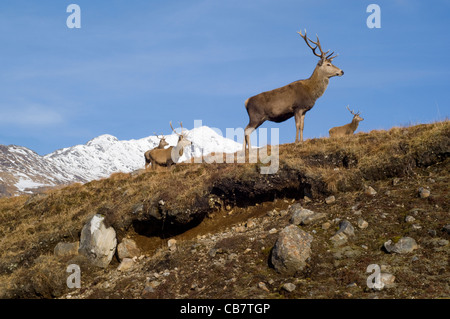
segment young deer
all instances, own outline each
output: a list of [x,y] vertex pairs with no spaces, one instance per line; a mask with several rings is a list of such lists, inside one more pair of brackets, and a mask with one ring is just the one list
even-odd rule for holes
[[359,122],[364,120],[363,118],[359,116],[360,112],[358,111],[359,112],[355,114],[353,110],[352,112],[347,105],[347,108],[349,111],[353,116],[352,122],[343,126],[336,127],[330,128],[329,133],[330,137],[341,137],[347,135],[353,135],[357,128],[359,124]]
[[[163,166],[168,167],[175,164],[178,160],[184,153],[184,147],[192,144],[192,142],[186,139],[183,133],[179,134],[173,128],[170,121],[170,125],[174,133],[179,136],[178,141],[176,146],[171,146],[166,149],[154,149],[149,152],[149,160],[151,164],[153,170],[155,170],[159,167]],[[181,128],[182,130],[182,123],[180,123]]]
[[[162,133],[161,137],[160,137],[155,133],[154,133],[156,137],[160,139],[159,145],[155,148],[158,149],[164,149],[165,146],[170,145],[166,142],[165,137]],[[145,169],[147,169],[150,164],[150,155],[149,157],[150,152],[154,149],[150,150],[149,150],[144,153],[145,161]]]
[[[332,56],[334,53],[323,52],[319,39],[315,42],[308,38],[305,30],[305,36],[300,32],[298,32],[312,51],[314,55],[320,58],[310,78],[294,82],[282,87],[269,91],[261,93],[246,100],[245,105],[249,118],[249,123],[245,129],[244,138],[243,150],[250,149],[250,134],[267,120],[279,123],[295,116],[296,132],[296,137],[295,142],[297,143],[299,139],[299,130],[300,132],[300,141],[303,141],[303,133],[305,113],[313,107],[317,99],[323,95],[328,85],[330,77],[341,76],[345,73],[340,69],[332,64],[332,60],[338,55]],[[320,55],[315,51],[320,49]]]

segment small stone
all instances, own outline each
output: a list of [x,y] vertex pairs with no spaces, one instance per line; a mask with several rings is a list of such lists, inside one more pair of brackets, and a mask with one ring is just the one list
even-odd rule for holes
[[428,234],[433,237],[436,237],[437,235],[437,231],[432,229],[430,229],[429,231],[428,229]]
[[412,216],[409,215],[405,217],[405,222],[410,223],[414,222],[416,219]]
[[134,261],[132,259],[128,258],[124,258],[121,262],[117,269],[118,270],[122,272],[123,272],[127,271],[131,269],[134,263]]
[[304,196],[304,201],[305,203],[309,203],[312,202],[311,198],[307,197],[309,196]]
[[269,292],[269,290],[264,282],[259,282],[258,285],[259,288],[267,292]]
[[278,230],[274,228],[273,228],[269,230],[269,234],[274,234],[278,232]]
[[377,193],[374,188],[373,188],[370,186],[365,186],[364,188],[364,192],[366,195],[373,196],[377,194]]
[[437,241],[438,245],[443,246],[445,246],[449,244],[449,241],[445,239],[441,239]]
[[288,211],[286,210],[281,210],[279,213],[280,216],[283,217],[287,215],[288,213]]
[[395,276],[389,273],[381,273],[380,275],[380,279],[382,283],[383,283],[385,288],[390,288],[394,286]]
[[283,284],[282,288],[288,292],[291,292],[295,290],[296,289],[296,285],[292,283],[286,283],[284,284]]
[[123,260],[125,258],[132,258],[136,256],[140,256],[141,253],[134,240],[127,238],[125,238],[118,244],[117,249],[117,253],[119,260]]
[[331,195],[333,196],[330,196],[326,198],[325,199],[326,204],[331,204],[335,202],[336,201],[335,196]]
[[444,229],[442,230],[448,234],[450,234],[450,224],[449,224],[447,225],[446,225],[442,228]]
[[359,218],[357,224],[358,228],[363,229],[367,228],[368,226],[368,222],[361,218]]
[[419,193],[419,197],[422,198],[426,198],[430,196],[430,190],[426,189],[427,188],[420,187],[418,191]]
[[245,227],[241,225],[242,226],[238,226],[234,228],[235,232],[240,233],[242,233],[246,231],[246,228]]
[[61,242],[56,245],[54,249],[54,255],[60,257],[70,256],[78,254],[79,244],[78,240],[77,242],[71,243],[67,243]]
[[342,220],[339,224],[339,229],[337,233],[336,234],[342,233],[342,232],[346,234],[348,236],[354,236],[354,228],[350,222],[346,220]]
[[419,224],[414,224],[413,226],[412,224],[412,228],[415,230],[419,230],[422,229],[422,226],[418,225]]
[[169,251],[173,252],[176,251],[177,247],[176,246],[177,241],[176,240],[172,238],[173,239],[169,239],[168,241],[168,245]]
[[344,245],[348,240],[348,239],[347,235],[342,232],[340,233],[338,233],[331,237],[330,240],[333,244],[336,247]]
[[322,228],[323,230],[327,230],[331,227],[331,223],[330,222],[326,222],[322,224]]
[[400,182],[400,178],[394,178],[392,181],[392,185],[395,186],[399,184]]
[[418,248],[418,246],[416,242],[413,238],[409,237],[402,237],[398,242],[394,244],[393,245],[392,240],[390,240],[384,243],[384,247],[388,253],[392,253],[405,254],[411,252],[416,249]]

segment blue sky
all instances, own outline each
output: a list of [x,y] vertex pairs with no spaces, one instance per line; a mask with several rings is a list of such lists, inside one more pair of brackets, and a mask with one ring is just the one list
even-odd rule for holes
[[[203,124],[221,129],[245,127],[249,121],[243,102],[249,97],[310,76],[318,60],[296,32],[306,28],[311,37],[317,33],[324,49],[340,53],[333,63],[345,71],[344,77],[331,79],[327,90],[306,115],[304,133],[305,138],[326,137],[330,127],[347,124],[352,119],[345,106],[360,111],[365,120],[361,122],[358,132],[442,120],[450,115],[448,99],[450,66],[447,56],[450,52],[449,19],[450,1],[383,0],[307,1],[296,0],[158,1],[117,0],[107,1],[78,0],[62,1],[1,0],[0,5],[0,60],[2,64],[0,75],[0,144],[25,146],[43,155],[61,148],[84,143],[100,134],[111,134],[123,140],[143,138],[157,132],[170,133],[169,121],[183,121],[184,128],[193,128],[195,120],[202,120]],[[289,143],[295,140],[294,119],[281,123],[266,122],[260,127],[279,128],[280,143]],[[66,7],[73,2],[81,7],[81,29],[68,29]],[[368,29],[366,7],[373,2],[381,7],[381,29]]]

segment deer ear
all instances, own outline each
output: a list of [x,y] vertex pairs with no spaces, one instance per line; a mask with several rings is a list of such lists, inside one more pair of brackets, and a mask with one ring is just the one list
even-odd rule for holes
[[319,59],[318,66],[322,66],[324,61],[322,58],[320,61]]

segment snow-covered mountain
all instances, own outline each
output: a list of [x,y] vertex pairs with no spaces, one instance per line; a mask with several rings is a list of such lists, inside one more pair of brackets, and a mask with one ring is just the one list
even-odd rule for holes
[[[45,156],[41,156],[27,148],[13,145],[8,146],[0,145],[0,195],[10,195],[30,192],[39,187],[53,186],[75,182],[86,182],[97,179],[107,177],[116,172],[130,172],[144,168],[145,162],[143,155],[146,151],[155,147],[159,144],[159,140],[155,135],[136,140],[119,140],[114,136],[105,134],[97,137],[84,144],[58,150]],[[221,136],[209,127],[203,126],[189,130],[182,131],[188,140],[192,141],[192,146],[184,148],[185,152],[178,162],[184,161],[192,157],[198,157],[214,152],[232,153],[242,149],[242,144]],[[170,146],[176,145],[179,137],[175,134],[166,136],[166,140]]]

